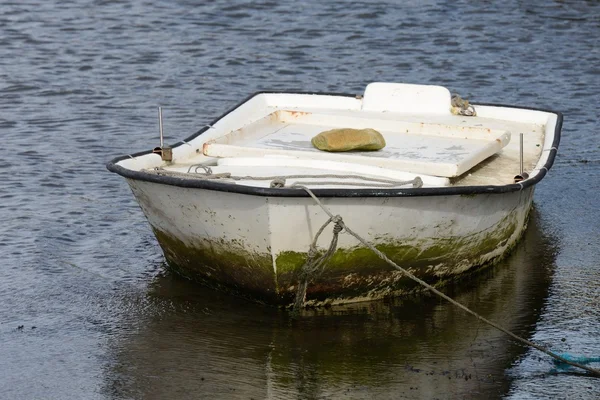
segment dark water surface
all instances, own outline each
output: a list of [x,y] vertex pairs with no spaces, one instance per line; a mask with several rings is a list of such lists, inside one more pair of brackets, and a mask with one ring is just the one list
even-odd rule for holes
[[530,339],[579,355],[600,356],[600,3],[596,1],[379,1],[141,1],[5,1],[0,1],[0,219],[0,399],[154,399],[173,398],[300,399],[495,398],[524,399],[553,398],[591,399],[600,397],[600,380],[556,368],[548,357],[509,341],[506,337],[432,297],[355,305],[332,310],[308,311],[294,322],[285,313],[212,292],[165,273],[162,254],[124,180],[106,171],[103,164],[112,157],[157,146],[156,105],[163,105],[168,143],[184,138],[249,94],[266,88],[360,93],[371,80],[440,84],[475,100],[555,109],[565,113],[563,137],[555,167],[537,188],[534,215],[524,240],[504,263],[447,291],[476,311]]

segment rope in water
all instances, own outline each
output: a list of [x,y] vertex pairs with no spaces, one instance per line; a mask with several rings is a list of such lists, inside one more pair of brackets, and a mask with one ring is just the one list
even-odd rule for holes
[[[334,253],[338,236],[342,229],[353,236],[391,266],[400,271],[407,277],[416,282],[430,291],[483,322],[503,332],[519,342],[532,347],[544,353],[561,362],[584,370],[595,376],[600,377],[600,370],[595,369],[574,361],[570,360],[543,347],[526,339],[520,337],[501,326],[487,319],[460,303],[441,292],[398,265],[375,247],[345,225],[341,216],[332,214],[313,193],[309,188],[295,183],[292,187],[303,189],[308,193],[322,210],[329,216],[329,220],[323,225],[317,234],[312,244],[307,261],[302,269],[303,280],[297,293],[294,309],[296,311],[301,307],[305,299],[309,271],[315,271],[322,269],[328,258]],[[316,241],[318,237],[325,228],[331,222],[335,222],[334,233],[334,238],[327,252],[315,262],[314,257],[316,250]]]

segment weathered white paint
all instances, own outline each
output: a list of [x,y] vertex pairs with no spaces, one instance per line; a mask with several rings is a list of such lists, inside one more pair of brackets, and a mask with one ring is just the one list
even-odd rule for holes
[[[248,269],[264,270],[257,260],[266,255],[270,258],[272,279],[277,283],[277,260],[280,255],[291,252],[306,254],[316,233],[328,217],[311,198],[290,198],[250,196],[206,190],[174,187],[139,181],[129,180],[130,185],[151,226],[162,234],[176,238],[190,248],[209,245],[217,255],[224,251],[237,252],[248,258]],[[326,198],[322,200],[332,213],[341,215],[348,226],[374,245],[394,243],[413,246],[425,252],[435,247],[450,246],[455,240],[466,254],[477,254],[477,257],[449,265],[445,256],[432,260],[427,274],[439,278],[449,278],[501,256],[513,245],[522,233],[531,204],[533,190],[528,190],[498,195],[380,198]],[[361,295],[349,298],[333,292],[329,303],[367,300],[396,294],[380,288],[381,282],[372,282],[377,290],[366,290]],[[351,235],[342,233],[339,238],[338,249],[349,252],[361,246]],[[501,245],[478,253],[478,246],[496,232],[500,236]],[[324,249],[331,239],[331,229],[327,229],[318,244]],[[402,274],[395,272],[388,275],[390,284],[402,278]],[[211,277],[210,266],[204,273]],[[515,229],[505,233],[507,226]],[[161,243],[168,252],[167,243]],[[411,268],[410,263],[402,266]]]
[[267,198],[188,188],[174,187],[135,180],[127,180],[130,186],[150,224],[153,228],[169,234],[186,244],[192,246],[202,239],[210,240],[216,243],[223,242],[226,246],[230,246],[232,242],[239,242],[240,246],[251,252],[269,252],[270,240],[269,214]]
[[[424,239],[453,239],[470,237],[476,242],[479,233],[495,228],[501,220],[511,213],[516,222],[523,224],[530,206],[528,193],[515,192],[504,195],[479,195],[471,197],[458,196],[358,198],[330,198],[320,199],[333,214],[341,215],[349,227],[373,243],[384,242],[388,240],[417,241]],[[321,208],[317,206],[312,198],[295,199],[291,198],[271,198],[269,202],[269,219],[272,233],[291,233],[274,236],[270,246],[274,254],[288,250],[302,252],[306,252],[317,231],[328,218]],[[341,234],[338,243],[341,248],[350,248],[360,245],[356,238],[347,234]],[[332,235],[328,234],[321,244],[325,245]]]
[[404,112],[424,114],[451,114],[450,109],[451,94],[445,87],[430,85],[424,85],[376,82],[367,85],[364,94],[362,109],[367,110],[385,112]]
[[[174,162],[165,164],[157,155],[149,154],[120,161],[118,165],[131,170],[142,171],[157,168],[186,174],[191,166],[201,164],[212,168],[212,172],[257,176],[337,173],[356,174],[402,180],[416,176],[411,164],[418,164],[429,155],[426,169],[417,169],[428,187],[475,185],[508,185],[519,171],[519,140],[508,140],[524,133],[524,163],[532,178],[540,172],[552,148],[557,120],[554,114],[539,111],[475,105],[478,117],[463,117],[450,114],[449,93],[444,88],[378,83],[367,88],[364,99],[326,95],[274,94],[257,95],[215,123],[208,131],[173,150]],[[309,197],[275,197],[236,194],[223,191],[188,188],[128,179],[128,183],[155,232],[168,259],[192,268],[202,266],[202,275],[224,280],[225,284],[260,292],[265,284],[269,296],[293,291],[293,271],[288,271],[290,254],[303,255],[327,216]],[[446,278],[501,257],[518,239],[525,227],[534,189],[530,187],[517,192],[458,196],[344,198],[339,197],[322,198],[323,203],[335,214],[341,215],[348,226],[374,244],[389,246],[393,252],[409,247],[420,264],[418,271],[431,277]],[[421,152],[399,167],[391,153],[373,165],[360,165],[356,158],[373,160],[373,155],[332,157],[308,147],[311,135],[333,127],[373,127],[390,136],[390,148],[399,153],[408,136],[415,140],[424,140]],[[390,288],[400,281],[401,273],[388,270],[365,270],[367,279],[351,271],[344,277],[343,256],[336,261],[342,274],[321,283],[340,289],[327,301],[336,302],[371,299],[401,293]],[[436,148],[443,140],[474,142],[474,147],[466,151],[458,161],[452,160],[455,171],[444,170],[441,165],[454,155],[451,146]],[[355,237],[341,233],[338,251],[351,257],[359,246]],[[266,187],[268,183],[249,180],[225,181],[229,184]],[[354,291],[351,298],[341,292],[360,284],[361,293]],[[319,243],[325,248],[332,233],[329,229]],[[218,262],[219,266],[211,267],[198,254]],[[442,176],[461,173],[460,177],[450,181]],[[403,259],[403,267],[412,268],[410,260]],[[249,157],[248,148],[258,152]],[[333,182],[327,187],[341,187]]]
[[[192,140],[187,144],[173,149],[173,163],[168,164],[161,161],[159,155],[151,154],[120,161],[119,165],[132,170],[150,169],[159,166],[166,167],[204,163],[208,165],[217,163],[216,158],[205,156],[202,151],[203,145],[208,142],[221,142],[224,137],[235,137],[235,131],[244,131],[244,127],[255,125],[274,113],[279,114],[278,118],[285,124],[319,124],[334,127],[340,120],[358,127],[371,124],[383,130],[390,129],[389,126],[397,126],[415,133],[420,133],[419,126],[426,127],[427,135],[434,135],[437,129],[432,129],[436,124],[444,128],[445,135],[466,131],[471,138],[477,137],[486,130],[507,132],[518,138],[518,133],[524,133],[524,151],[526,170],[543,166],[552,143],[556,118],[552,113],[503,107],[480,106],[475,103],[478,117],[463,117],[452,115],[401,110],[390,112],[372,111],[362,109],[363,99],[343,96],[280,93],[256,95],[215,123],[212,128]],[[519,171],[519,157],[518,140],[511,140],[506,147],[492,158],[485,161],[475,174],[464,174],[452,182],[454,186],[494,184],[498,185],[511,183],[513,178]],[[543,147],[545,154],[540,154]]]

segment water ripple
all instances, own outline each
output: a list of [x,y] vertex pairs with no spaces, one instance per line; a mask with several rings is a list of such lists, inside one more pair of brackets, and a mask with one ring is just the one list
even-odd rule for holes
[[[600,392],[597,384],[573,375],[545,375],[550,363],[534,354],[505,348],[501,338],[471,339],[471,347],[448,354],[432,326],[439,324],[459,336],[468,336],[449,308],[423,307],[423,315],[403,316],[407,309],[393,306],[306,319],[301,330],[288,329],[277,313],[207,293],[196,296],[196,288],[169,278],[154,280],[161,270],[162,255],[125,182],[103,169],[109,158],[155,147],[157,140],[156,105],[163,105],[167,141],[175,143],[255,91],[271,89],[360,93],[370,81],[398,81],[444,85],[478,102],[498,102],[559,110],[565,113],[564,134],[556,166],[535,192],[540,228],[507,267],[512,272],[526,270],[540,279],[537,286],[528,280],[531,296],[521,293],[520,304],[530,305],[508,320],[540,341],[563,343],[566,350],[598,352],[598,250],[600,244],[600,217],[596,211],[600,179],[598,134],[600,79],[600,3],[591,1],[481,3],[463,0],[391,1],[190,1],[101,0],[31,1],[4,1],[0,10],[0,112],[3,184],[0,188],[0,251],[3,257],[3,278],[0,282],[0,368],[7,373],[0,380],[2,397],[113,398],[138,396],[155,381],[168,386],[169,367],[195,379],[172,380],[199,392],[206,390],[218,397],[264,397],[269,383],[272,397],[313,397],[394,398],[401,393],[423,394],[426,387],[439,388],[440,393],[486,398],[508,394],[514,398],[553,396],[565,387],[579,388],[580,398]],[[472,368],[473,355],[495,374],[513,362],[516,366],[506,375],[468,380],[460,368]],[[500,274],[485,281],[501,293],[510,292],[522,284]],[[497,308],[509,297],[497,296],[485,303]],[[417,346],[407,351],[396,342],[400,337]],[[405,327],[430,339],[420,341],[406,334]],[[422,354],[420,359],[406,362],[408,352]],[[496,357],[503,359],[503,366],[492,369]],[[448,382],[455,384],[453,392],[443,392]],[[398,381],[409,379],[415,389]],[[431,375],[414,372],[427,368]],[[207,356],[205,363],[193,354]],[[435,352],[449,356],[444,361]]]

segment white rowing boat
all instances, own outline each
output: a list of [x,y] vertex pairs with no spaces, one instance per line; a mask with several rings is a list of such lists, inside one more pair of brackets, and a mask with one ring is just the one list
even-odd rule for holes
[[[350,95],[264,92],[255,94],[184,141],[171,146],[113,159],[107,168],[125,177],[149,222],[171,267],[183,275],[247,297],[285,306],[294,300],[312,241],[328,217],[308,192],[313,193],[326,208],[342,217],[345,224],[415,276],[436,285],[479,267],[489,265],[503,257],[516,243],[526,227],[535,185],[545,176],[553,162],[559,142],[562,119],[561,113],[520,107],[478,104],[468,106],[452,102],[450,92],[443,87],[389,83],[370,83],[362,96]],[[408,293],[421,289],[362,245],[354,236],[340,232],[335,252],[307,278],[306,304],[318,305],[368,300]],[[385,138],[386,146],[379,151],[323,152],[310,143],[315,134],[336,128],[375,129]],[[331,236],[325,231],[317,243],[319,249],[328,248]]]

